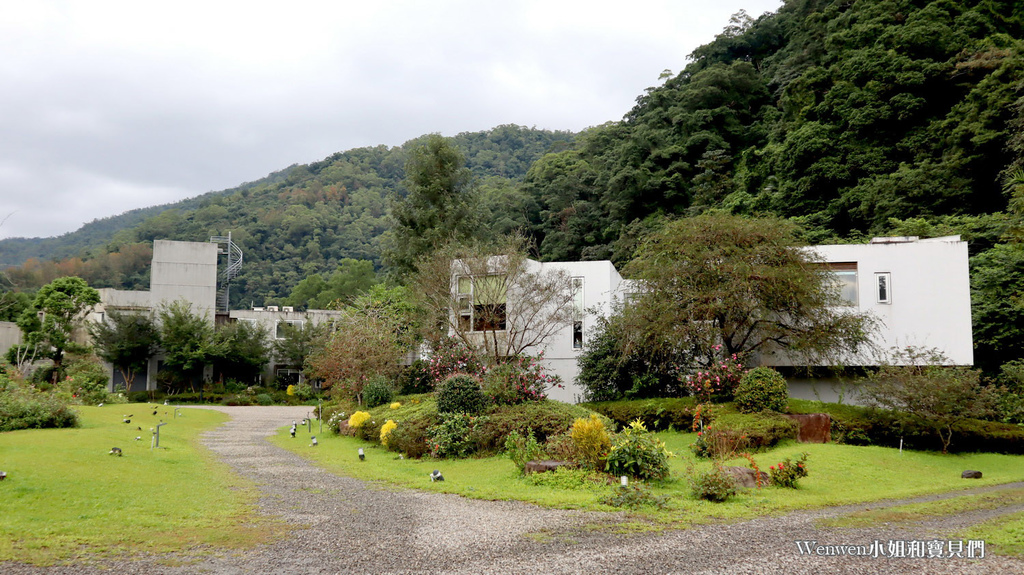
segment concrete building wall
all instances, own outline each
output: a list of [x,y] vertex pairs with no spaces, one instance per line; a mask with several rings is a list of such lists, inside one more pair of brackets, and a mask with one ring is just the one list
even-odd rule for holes
[[[272,343],[279,339],[278,324],[285,323],[304,324],[308,322],[317,325],[340,317],[342,312],[330,310],[312,310],[296,312],[289,308],[256,308],[248,310],[231,310],[228,315],[232,321],[250,322],[259,328],[266,336],[268,341]],[[282,360],[273,357],[266,368],[264,376],[268,378],[274,376],[278,367],[285,365]]]
[[[549,338],[543,348],[545,368],[561,378],[564,388],[551,390],[548,397],[561,401],[572,402],[582,401],[583,390],[575,385],[575,378],[578,372],[577,362],[584,349],[590,335],[596,327],[599,317],[606,317],[612,312],[613,302],[623,297],[624,281],[610,261],[590,261],[586,262],[531,262],[542,272],[549,270],[562,271],[578,281],[582,281],[583,292],[582,303],[583,338],[581,347],[574,347],[574,331],[572,321],[566,323],[553,337]],[[540,351],[530,349],[528,353],[535,354]]]
[[150,292],[151,296],[151,305],[155,308],[182,298],[191,303],[193,312],[207,317],[212,324],[215,314],[217,290],[217,244],[206,242],[183,242],[164,240],[155,240],[154,245]]
[[10,348],[20,344],[22,341],[22,334],[20,329],[15,322],[0,321],[0,356],[5,355]]

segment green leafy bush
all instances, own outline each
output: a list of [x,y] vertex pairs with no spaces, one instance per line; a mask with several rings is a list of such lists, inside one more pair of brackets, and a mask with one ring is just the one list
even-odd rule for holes
[[391,382],[386,378],[382,376],[376,376],[369,379],[363,388],[363,400],[367,408],[372,408],[391,403],[395,395]]
[[407,457],[418,459],[429,453],[428,430],[436,424],[436,413],[433,417],[424,417],[403,421],[390,433],[387,448],[392,451],[402,453]]
[[38,391],[12,384],[8,384],[5,391],[0,391],[0,432],[27,429],[58,428],[77,427],[79,423],[78,414],[64,401],[52,394]]
[[607,417],[621,427],[627,426],[630,422],[640,419],[647,429],[654,431],[660,431],[672,428],[678,430],[689,430],[693,423],[693,414],[696,403],[692,397],[672,398],[625,400],[581,404]]
[[436,394],[437,408],[439,413],[451,413],[478,414],[482,412],[485,406],[485,400],[477,378],[464,374],[455,374],[444,380],[440,385]]
[[[508,434],[515,431],[525,435],[531,428],[539,443],[546,443],[550,437],[566,433],[577,418],[590,418],[591,411],[581,406],[550,400],[507,406],[492,406],[487,412],[488,420],[482,424],[479,434],[480,443],[479,449],[487,453],[501,449]],[[605,421],[606,427],[611,425],[611,421]]]
[[640,421],[634,421],[613,439],[612,447],[607,458],[607,471],[616,476],[626,475],[643,480],[661,480],[667,478],[669,474],[668,459],[673,454],[667,450],[664,443],[649,433]]
[[95,405],[99,403],[108,402],[108,393],[106,389],[108,382],[108,375],[97,360],[86,358],[76,357],[65,364],[65,380],[58,385],[62,392],[68,395],[72,398],[71,402],[89,405]]
[[265,406],[269,406],[274,405],[274,400],[271,395],[266,393],[262,393],[255,396],[255,400],[258,405]]
[[737,490],[733,478],[719,465],[715,465],[709,470],[692,473],[690,478],[692,495],[697,498],[713,502],[724,502],[730,497],[736,494]]
[[421,359],[417,359],[410,365],[402,370],[397,377],[397,382],[401,395],[428,393],[434,391],[434,381],[431,373],[430,362]]
[[772,484],[779,487],[790,488],[795,489],[799,479],[807,476],[806,461],[808,457],[808,453],[803,453],[794,463],[789,457],[776,465],[770,466],[769,473]]
[[592,470],[603,471],[605,465],[604,461],[611,448],[611,440],[603,421],[597,414],[593,413],[588,419],[579,418],[575,420],[570,431],[570,436],[575,445],[578,456],[582,459],[581,463]]
[[516,431],[514,431],[506,436],[504,446],[506,454],[517,467],[521,473],[525,473],[525,466],[527,462],[538,459],[544,454],[544,449],[536,439],[531,428],[525,436]]
[[448,412],[441,415],[443,421],[427,430],[427,438],[431,456],[438,458],[461,458],[469,455],[476,451],[478,440],[475,436],[478,428],[486,420],[486,416],[475,416],[464,413]]
[[786,411],[788,398],[788,385],[783,376],[773,369],[766,367],[759,367],[745,373],[735,391],[735,403],[740,412],[747,413],[752,413],[764,411],[771,411],[782,412]]

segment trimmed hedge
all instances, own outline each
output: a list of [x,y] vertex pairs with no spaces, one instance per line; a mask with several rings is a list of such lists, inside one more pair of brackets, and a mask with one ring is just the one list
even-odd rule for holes
[[687,431],[692,429],[695,400],[689,396],[685,398],[673,398],[630,400],[586,403],[580,405],[605,416],[622,428],[639,418],[648,430],[655,431],[665,430],[670,427],[679,431]]
[[783,415],[765,412],[751,414],[724,414],[714,420],[712,427],[719,431],[728,431],[737,436],[746,436],[746,445],[755,450],[767,449],[773,447],[781,441],[787,439],[796,439],[799,429],[799,423]]
[[[857,445],[876,445],[890,447],[898,447],[902,438],[904,448],[928,451],[941,451],[942,443],[935,430],[923,422],[902,420],[894,413],[873,408],[790,399],[790,413],[828,413],[832,419],[831,430],[833,442]],[[949,452],[990,452],[1010,454],[1024,454],[1024,427],[998,422],[970,419],[955,425]]]
[[[566,432],[571,428],[576,419],[588,419],[593,411],[583,406],[570,404],[553,400],[543,400],[515,405],[503,406],[493,406],[487,411],[488,420],[481,426],[479,451],[494,452],[504,449],[505,438],[514,431],[526,436],[531,429],[538,442],[543,443],[549,438]],[[611,421],[604,420],[605,426],[611,428]]]

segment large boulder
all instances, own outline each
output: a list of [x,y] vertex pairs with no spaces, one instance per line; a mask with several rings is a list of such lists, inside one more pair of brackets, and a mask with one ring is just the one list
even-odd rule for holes
[[747,467],[731,466],[727,466],[722,469],[731,476],[735,484],[739,488],[753,488],[757,487],[757,474],[760,474],[761,486],[765,487],[770,485],[770,476],[764,472],[756,472],[752,469]]
[[787,414],[787,417],[797,422],[799,426],[799,430],[797,440],[804,443],[826,443],[831,441],[830,433],[831,421],[830,415],[823,413],[817,413],[813,414]]

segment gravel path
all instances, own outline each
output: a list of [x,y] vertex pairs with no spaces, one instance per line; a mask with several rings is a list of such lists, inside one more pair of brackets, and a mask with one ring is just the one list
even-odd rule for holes
[[178,574],[293,573],[708,573],[736,574],[753,573],[1024,573],[1024,562],[990,555],[980,559],[838,557],[800,554],[796,541],[818,541],[817,545],[870,545],[876,540],[887,553],[890,541],[946,540],[948,533],[1001,512],[1020,511],[1012,508],[943,519],[906,528],[828,529],[816,527],[815,521],[882,504],[847,506],[657,534],[617,535],[593,526],[621,520],[621,515],[544,509],[521,503],[470,500],[451,495],[379,488],[357,480],[336,476],[264,440],[280,426],[307,416],[307,407],[223,407],[232,420],[203,437],[210,449],[240,474],[255,481],[263,494],[259,501],[261,511],[298,527],[281,541],[240,553],[216,553],[205,549],[134,560],[41,569],[17,564],[0,564],[0,574],[157,573]]

